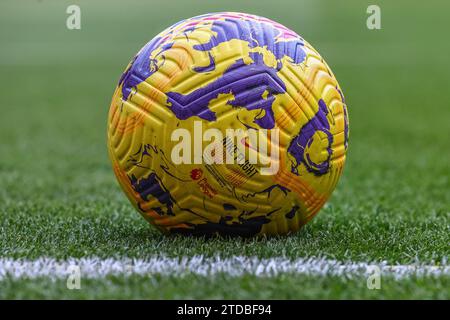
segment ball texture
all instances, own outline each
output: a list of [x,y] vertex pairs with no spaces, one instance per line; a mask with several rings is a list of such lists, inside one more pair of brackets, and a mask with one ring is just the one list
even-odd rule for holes
[[[115,174],[122,188],[131,202],[148,221],[164,232],[203,235],[217,234],[243,236],[286,234],[297,230],[314,216],[328,199],[342,173],[348,143],[348,117],[344,97],[332,72],[318,52],[295,32],[269,19],[247,14],[226,12],[199,16],[184,20],[166,29],[145,45],[131,61],[120,78],[111,103],[108,122],[108,147]],[[173,151],[181,140],[172,141],[174,131],[181,128],[195,135],[195,123],[202,125],[203,130],[218,129],[224,136],[228,128],[266,133],[268,149],[275,150],[275,130],[279,131],[277,169],[274,174],[262,174],[262,169],[268,163],[208,163],[194,159],[192,163],[187,162],[179,163],[173,159]],[[246,138],[239,141],[218,141],[220,149],[236,158],[240,151],[249,154],[255,150]],[[204,141],[191,146],[204,148],[211,142]]]

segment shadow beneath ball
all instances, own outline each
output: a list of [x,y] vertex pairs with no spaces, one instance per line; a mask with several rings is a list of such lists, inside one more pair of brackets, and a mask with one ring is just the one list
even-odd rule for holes
[[[169,234],[175,235],[192,236],[192,237],[210,239],[210,238],[233,239],[239,238],[246,239],[258,239],[275,238],[281,235],[277,235],[261,234],[261,232],[263,225],[272,221],[264,216],[260,216],[238,222],[229,224],[225,219],[222,219],[218,222],[208,222],[201,224],[193,224],[187,223],[186,227],[172,228]],[[292,234],[288,232],[282,235],[287,235]]]

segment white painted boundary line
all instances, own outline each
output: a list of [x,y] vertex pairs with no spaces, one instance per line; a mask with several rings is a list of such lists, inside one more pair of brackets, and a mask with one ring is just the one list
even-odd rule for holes
[[180,277],[191,274],[205,276],[211,276],[219,274],[223,274],[234,277],[245,275],[253,275],[261,277],[267,277],[285,274],[320,276],[325,276],[329,275],[346,277],[361,276],[366,276],[373,272],[373,267],[378,267],[382,275],[389,275],[399,279],[412,276],[439,276],[450,275],[450,266],[404,265],[391,266],[384,263],[365,263],[341,262],[327,259],[309,258],[290,259],[283,257],[278,257],[263,259],[254,257],[236,256],[228,258],[199,256],[175,258],[156,256],[144,260],[138,259],[110,259],[90,258],[72,259],[61,261],[50,258],[41,258],[34,260],[28,260],[5,258],[0,258],[0,281],[8,277],[14,279],[44,277],[53,278],[65,278],[70,275],[70,271],[75,266],[79,268],[82,277],[89,278],[102,278],[109,275],[159,275]]

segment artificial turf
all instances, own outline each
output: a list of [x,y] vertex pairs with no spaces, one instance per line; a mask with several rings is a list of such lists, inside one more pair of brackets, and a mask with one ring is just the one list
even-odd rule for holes
[[413,278],[406,280],[397,280],[390,277],[382,279],[380,290],[368,290],[365,277],[347,278],[327,276],[323,277],[311,277],[286,274],[269,279],[252,276],[233,278],[220,275],[213,278],[208,278],[200,276],[170,277],[156,276],[134,276],[124,277],[110,276],[103,279],[88,279],[82,280],[80,290],[67,290],[66,279],[52,280],[41,278],[31,280],[13,281],[9,279],[2,281],[1,299],[58,299],[62,298],[77,299],[275,299],[406,299],[448,299],[449,278]]
[[[121,2],[95,3],[79,1],[82,11],[82,30],[70,31],[65,28],[67,2],[29,2],[27,7],[11,0],[0,4],[0,74],[0,257],[34,259],[45,256],[61,259],[72,257],[128,257],[214,255],[228,256],[237,254],[253,256],[322,257],[344,261],[387,262],[393,264],[448,264],[450,224],[450,165],[449,124],[450,116],[448,83],[450,42],[443,41],[449,4],[437,1],[432,9],[402,1],[393,3],[381,0],[382,30],[370,31],[365,26],[367,1],[351,1],[339,4],[329,1],[259,1],[257,8],[253,1],[226,3],[219,1],[191,1],[196,4],[187,8],[174,1],[130,2],[126,6]],[[180,19],[203,13],[226,10],[250,12],[277,20],[300,33],[322,54],[335,73],[346,97],[350,119],[350,139],[348,159],[343,176],[331,199],[314,220],[298,233],[287,237],[254,240],[166,237],[148,225],[130,205],[116,183],[107,155],[106,142],[106,121],[110,99],[120,74],[136,51],[162,29]],[[450,298],[449,277],[395,280],[387,278],[381,290],[368,290],[363,279],[282,275],[260,281],[253,276],[234,278],[221,275],[216,277],[114,277],[85,281],[80,291],[70,291],[60,282],[47,279],[19,280],[6,279],[0,282],[0,298],[91,298],[95,297],[148,298]]]

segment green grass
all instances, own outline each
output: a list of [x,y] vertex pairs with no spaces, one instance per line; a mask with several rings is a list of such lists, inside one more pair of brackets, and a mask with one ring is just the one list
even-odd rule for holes
[[66,280],[60,280],[52,281],[44,278],[31,280],[17,281],[6,280],[2,282],[1,299],[19,298],[24,299],[57,299],[61,297],[76,299],[115,299],[119,298],[134,299],[277,299],[383,299],[420,299],[425,297],[431,299],[448,299],[449,277],[439,279],[433,278],[426,279],[420,278],[415,278],[407,280],[395,280],[391,278],[383,278],[381,290],[371,290],[367,289],[365,278],[318,277],[283,275],[270,279],[251,276],[239,278],[232,278],[221,276],[213,278],[207,278],[199,276],[187,276],[182,278],[154,276],[108,277],[101,280],[82,280],[81,290],[68,290],[66,286]]
[[[450,151],[449,146],[450,92],[446,89],[448,84],[450,43],[443,40],[449,4],[431,1],[435,8],[429,13],[424,5],[413,5],[405,1],[393,3],[381,1],[383,30],[371,32],[364,27],[368,2],[354,1],[338,4],[328,1],[291,2],[255,1],[233,2],[227,5],[221,1],[196,1],[192,7],[177,6],[174,1],[152,1],[153,5],[133,3],[126,8],[117,1],[105,6],[82,1],[82,31],[68,31],[65,27],[65,9],[70,2],[31,1],[27,7],[10,1],[0,4],[0,74],[0,222],[0,256],[31,259],[46,256],[60,258],[92,256],[107,257],[147,257],[159,254],[172,256],[204,254],[228,256],[236,254],[264,257],[284,255],[290,257],[324,257],[347,261],[383,261],[406,264],[417,262],[431,264],[447,263],[450,239]],[[351,139],[345,172],[331,200],[313,221],[297,234],[288,237],[256,240],[234,240],[167,237],[154,230],[136,213],[118,187],[109,164],[106,147],[106,120],[111,95],[122,70],[137,50],[161,29],[182,18],[205,12],[224,10],[243,11],[264,15],[284,23],[301,34],[321,52],[334,71],[345,93],[349,108]],[[155,298],[450,298],[449,277],[395,280],[386,278],[380,291],[366,289],[365,279],[317,278],[285,275],[261,281],[251,276],[235,278],[220,275],[211,279],[200,277],[110,277],[105,280],[84,280],[80,291],[67,290],[63,281],[35,280],[7,280],[0,282],[0,298],[92,298],[96,297]]]

